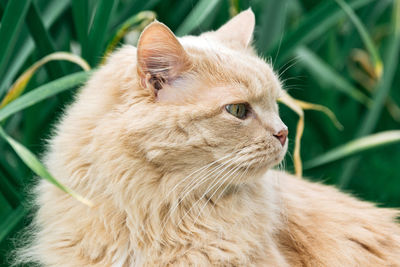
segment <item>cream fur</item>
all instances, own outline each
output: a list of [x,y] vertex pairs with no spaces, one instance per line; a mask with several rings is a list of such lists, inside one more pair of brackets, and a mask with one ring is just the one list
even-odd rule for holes
[[[283,147],[273,135],[285,127],[279,117],[276,103],[281,87],[271,68],[249,48],[239,46],[249,39],[225,43],[218,32],[210,32],[198,37],[189,36],[179,39],[191,64],[171,79],[170,72],[159,72],[167,77],[162,89],[156,94],[145,72],[137,69],[137,49],[128,45],[112,55],[105,66],[101,67],[79,93],[74,104],[67,110],[50,142],[45,161],[51,173],[62,182],[95,203],[90,209],[43,180],[36,189],[38,211],[35,220],[35,234],[33,243],[21,253],[23,261],[32,261],[48,266],[248,266],[400,266],[400,227],[395,223],[396,211],[376,208],[371,204],[359,201],[330,187],[297,179],[283,172],[267,170],[281,161],[286,151],[287,143]],[[223,109],[225,104],[249,102],[253,110],[245,121],[235,118]],[[164,45],[177,45],[172,39]],[[143,61],[146,65],[147,54],[143,53]],[[150,27],[142,34],[151,34]],[[176,47],[166,51],[181,51]]]

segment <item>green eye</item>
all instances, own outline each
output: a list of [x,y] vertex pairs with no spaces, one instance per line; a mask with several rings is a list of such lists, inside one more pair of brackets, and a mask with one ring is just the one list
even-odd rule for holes
[[248,105],[243,103],[239,103],[241,104],[229,104],[225,106],[226,111],[233,115],[234,116],[240,119],[244,119],[246,117],[248,110]]

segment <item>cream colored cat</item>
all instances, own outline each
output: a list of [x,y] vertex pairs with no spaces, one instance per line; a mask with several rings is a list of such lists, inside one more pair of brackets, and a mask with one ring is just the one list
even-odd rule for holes
[[284,172],[269,170],[283,159],[287,148],[287,129],[279,117],[276,101],[282,89],[279,81],[270,66],[257,56],[250,45],[254,26],[254,16],[251,9],[241,13],[215,32],[208,32],[201,35],[178,38],[163,24],[155,22],[148,26],[141,35],[138,47],[126,46],[110,57],[106,65],[100,68],[80,92],[75,103],[67,110],[50,144],[45,161],[52,174],[66,184],[95,203],[93,208],[87,207],[48,183],[42,181],[37,188],[37,203],[39,208],[35,221],[35,236],[33,244],[23,252],[23,258],[49,266],[318,266],[400,266],[400,227],[395,223],[396,211],[376,208],[371,204],[359,201],[330,187],[297,179]]

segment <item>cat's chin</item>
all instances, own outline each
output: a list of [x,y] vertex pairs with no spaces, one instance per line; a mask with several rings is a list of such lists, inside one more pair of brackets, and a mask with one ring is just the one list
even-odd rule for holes
[[286,148],[285,148],[277,155],[271,160],[257,162],[247,166],[243,166],[238,170],[242,173],[241,175],[241,179],[236,180],[238,181],[233,181],[232,184],[234,184],[239,185],[237,184],[245,183],[257,180],[264,176],[265,173],[269,170],[277,167],[281,163],[284,158],[286,154]]
[[271,157],[266,160],[253,164],[248,168],[250,169],[252,174],[251,177],[248,177],[248,180],[255,180],[263,176],[269,169],[276,168],[283,161],[287,151],[287,142],[284,147],[283,147],[272,157]]
[[287,146],[287,142],[284,147],[279,151],[275,157],[272,165],[271,168],[274,167],[279,164],[284,160],[287,150],[288,144]]

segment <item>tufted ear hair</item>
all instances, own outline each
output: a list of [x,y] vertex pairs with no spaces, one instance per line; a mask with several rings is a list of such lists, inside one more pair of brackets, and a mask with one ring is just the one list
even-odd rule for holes
[[234,17],[218,29],[214,34],[218,39],[224,42],[227,42],[233,45],[233,46],[238,45],[243,48],[248,47],[252,39],[255,25],[255,16],[250,7],[249,9],[243,11]]
[[162,89],[164,85],[170,82],[182,73],[190,68],[190,62],[186,52],[175,36],[167,26],[157,21],[153,22],[144,29],[139,39],[137,49],[137,69],[141,84],[145,88],[151,87],[153,90],[156,97],[158,91]]

